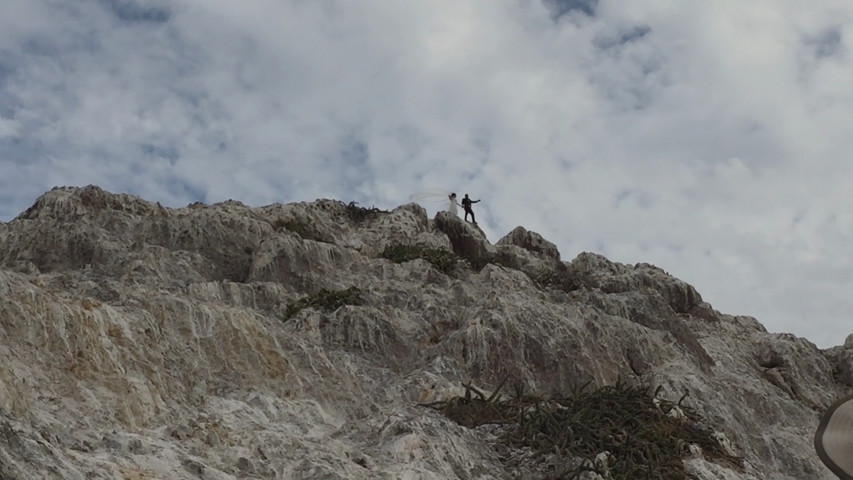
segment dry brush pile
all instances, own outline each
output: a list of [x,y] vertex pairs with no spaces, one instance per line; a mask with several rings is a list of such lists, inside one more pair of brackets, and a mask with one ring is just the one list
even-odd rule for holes
[[[424,405],[441,412],[461,425],[472,427],[488,424],[504,424],[503,441],[516,448],[530,447],[537,455],[553,454],[578,459],[573,469],[557,478],[573,480],[589,470],[616,480],[650,479],[659,480],[681,480],[689,478],[681,461],[695,453],[697,445],[706,459],[740,470],[744,467],[742,459],[729,454],[695,411],[683,404],[686,393],[677,403],[658,398],[659,391],[650,394],[650,387],[633,386],[620,382],[615,385],[589,390],[584,385],[565,397],[546,399],[517,389],[513,398],[499,396],[500,387],[488,397],[472,386],[465,384],[465,395]],[[607,462],[599,460],[606,451]]]

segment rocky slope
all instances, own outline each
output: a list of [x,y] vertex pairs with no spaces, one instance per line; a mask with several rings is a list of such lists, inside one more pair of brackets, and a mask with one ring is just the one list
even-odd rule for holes
[[[271,478],[294,479],[457,479],[571,478],[560,462],[580,461],[568,451],[538,453],[504,445],[494,424],[463,426],[426,404],[465,394],[464,383],[488,393],[503,383],[547,398],[569,394],[588,381],[593,389],[622,381],[650,387],[659,398],[698,412],[729,452],[743,459],[741,467],[713,460],[694,447],[685,458],[685,479],[833,479],[814,454],[811,441],[821,410],[853,386],[853,341],[823,352],[803,338],[767,332],[754,318],[717,313],[690,285],[649,264],[622,265],[588,252],[563,262],[554,244],[520,227],[492,245],[476,227],[441,212],[432,220],[414,203],[384,213],[329,200],[252,208],[235,201],[175,209],[91,187],[53,189],[10,223],[0,223],[0,479],[192,479]],[[619,478],[604,464],[576,478]]]

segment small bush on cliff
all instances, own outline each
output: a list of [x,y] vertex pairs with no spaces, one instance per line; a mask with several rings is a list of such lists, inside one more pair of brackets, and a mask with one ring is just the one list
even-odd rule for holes
[[418,245],[403,245],[399,244],[386,247],[381,256],[396,263],[402,263],[419,258],[426,260],[441,272],[449,275],[455,271],[460,258],[452,252],[446,250]]
[[329,239],[318,230],[310,221],[299,218],[291,218],[286,220],[280,218],[273,223],[272,225],[275,231],[279,232],[285,230],[296,233],[303,239],[329,243],[331,243]]
[[375,207],[367,208],[358,206],[357,202],[353,201],[346,205],[345,210],[348,218],[355,223],[360,223],[368,219],[374,218],[379,215],[389,213],[388,211],[379,209]]
[[[571,458],[584,459],[561,478],[576,479],[585,471],[592,471],[604,476],[606,468],[614,480],[630,480],[644,478],[666,480],[682,480],[688,478],[682,462],[690,453],[690,445],[698,445],[706,459],[742,471],[743,459],[729,455],[697,413],[688,407],[681,405],[684,397],[675,404],[650,394],[649,388],[618,383],[591,391],[581,387],[567,397],[547,399],[534,395],[526,395],[518,388],[514,399],[501,399],[498,394],[500,387],[488,397],[470,385],[465,385],[465,395],[425,405],[438,410],[461,425],[472,427],[487,424],[502,424],[506,425],[504,441],[511,446],[532,448],[538,455],[554,453]],[[596,456],[606,451],[611,454],[606,466],[596,462]]]
[[285,320],[289,319],[304,308],[313,308],[328,312],[331,312],[345,305],[359,305],[363,303],[362,293],[360,289],[354,286],[344,290],[334,291],[322,289],[316,294],[301,298],[294,303],[287,306],[284,317]]
[[543,289],[551,288],[563,291],[568,293],[582,288],[582,284],[576,276],[572,275],[570,271],[566,270],[557,270],[539,276],[533,279],[537,285]]

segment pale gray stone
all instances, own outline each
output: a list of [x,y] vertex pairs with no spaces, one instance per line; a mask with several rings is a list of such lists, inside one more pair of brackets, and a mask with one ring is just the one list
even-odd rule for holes
[[214,431],[212,431],[208,433],[207,440],[207,444],[211,446],[212,447],[218,447],[221,445],[221,441],[219,435]]

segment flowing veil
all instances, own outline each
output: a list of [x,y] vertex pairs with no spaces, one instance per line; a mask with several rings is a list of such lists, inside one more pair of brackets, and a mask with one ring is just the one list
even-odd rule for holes
[[410,201],[424,205],[425,204],[436,206],[440,204],[446,205],[449,201],[450,191],[442,189],[430,189],[415,193],[410,195]]

